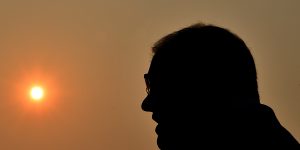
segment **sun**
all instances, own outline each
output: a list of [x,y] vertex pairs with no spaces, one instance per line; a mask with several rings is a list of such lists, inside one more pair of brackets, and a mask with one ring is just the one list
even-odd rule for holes
[[31,98],[36,101],[41,101],[43,99],[44,95],[44,91],[42,87],[38,86],[35,86],[31,88],[30,93]]

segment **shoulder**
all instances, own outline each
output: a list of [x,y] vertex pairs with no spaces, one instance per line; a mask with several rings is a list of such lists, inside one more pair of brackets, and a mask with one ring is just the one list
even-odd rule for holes
[[276,116],[276,115],[273,109],[270,107],[264,104],[262,104],[258,107],[258,111],[260,116],[260,123],[261,121],[269,132],[269,134],[273,139],[275,143],[276,141],[276,145],[294,145],[300,149],[299,144],[298,142],[288,130],[283,126],[282,125]]

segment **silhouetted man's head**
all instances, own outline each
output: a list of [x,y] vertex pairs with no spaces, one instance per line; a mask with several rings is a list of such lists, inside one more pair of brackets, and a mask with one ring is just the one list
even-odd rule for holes
[[204,113],[211,113],[212,110],[216,110],[231,109],[227,106],[238,107],[244,105],[259,103],[259,98],[256,75],[255,63],[249,50],[243,41],[238,36],[223,28],[217,27],[212,25],[196,24],[165,36],[154,45],[153,50],[154,55],[148,73],[144,75],[148,87],[148,95],[145,99],[142,105],[142,110],[153,112],[153,118],[158,124],[158,143],[161,148],[167,147],[173,144],[182,142],[181,138],[186,138],[191,135],[185,133],[189,132],[198,131],[193,129],[193,125],[188,127],[186,124],[192,123],[196,125],[196,120],[202,117],[206,118]]

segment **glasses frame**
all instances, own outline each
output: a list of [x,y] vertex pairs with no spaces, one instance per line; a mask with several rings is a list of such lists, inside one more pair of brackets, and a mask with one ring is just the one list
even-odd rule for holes
[[146,74],[144,74],[144,78],[146,86],[146,90],[147,94],[150,94],[150,81],[149,76],[146,72]]

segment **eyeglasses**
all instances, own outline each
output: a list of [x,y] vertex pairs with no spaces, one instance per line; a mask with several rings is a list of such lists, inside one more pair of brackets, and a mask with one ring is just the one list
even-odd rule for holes
[[146,85],[146,90],[147,94],[150,94],[150,84],[149,75],[148,74],[144,74],[144,77]]

